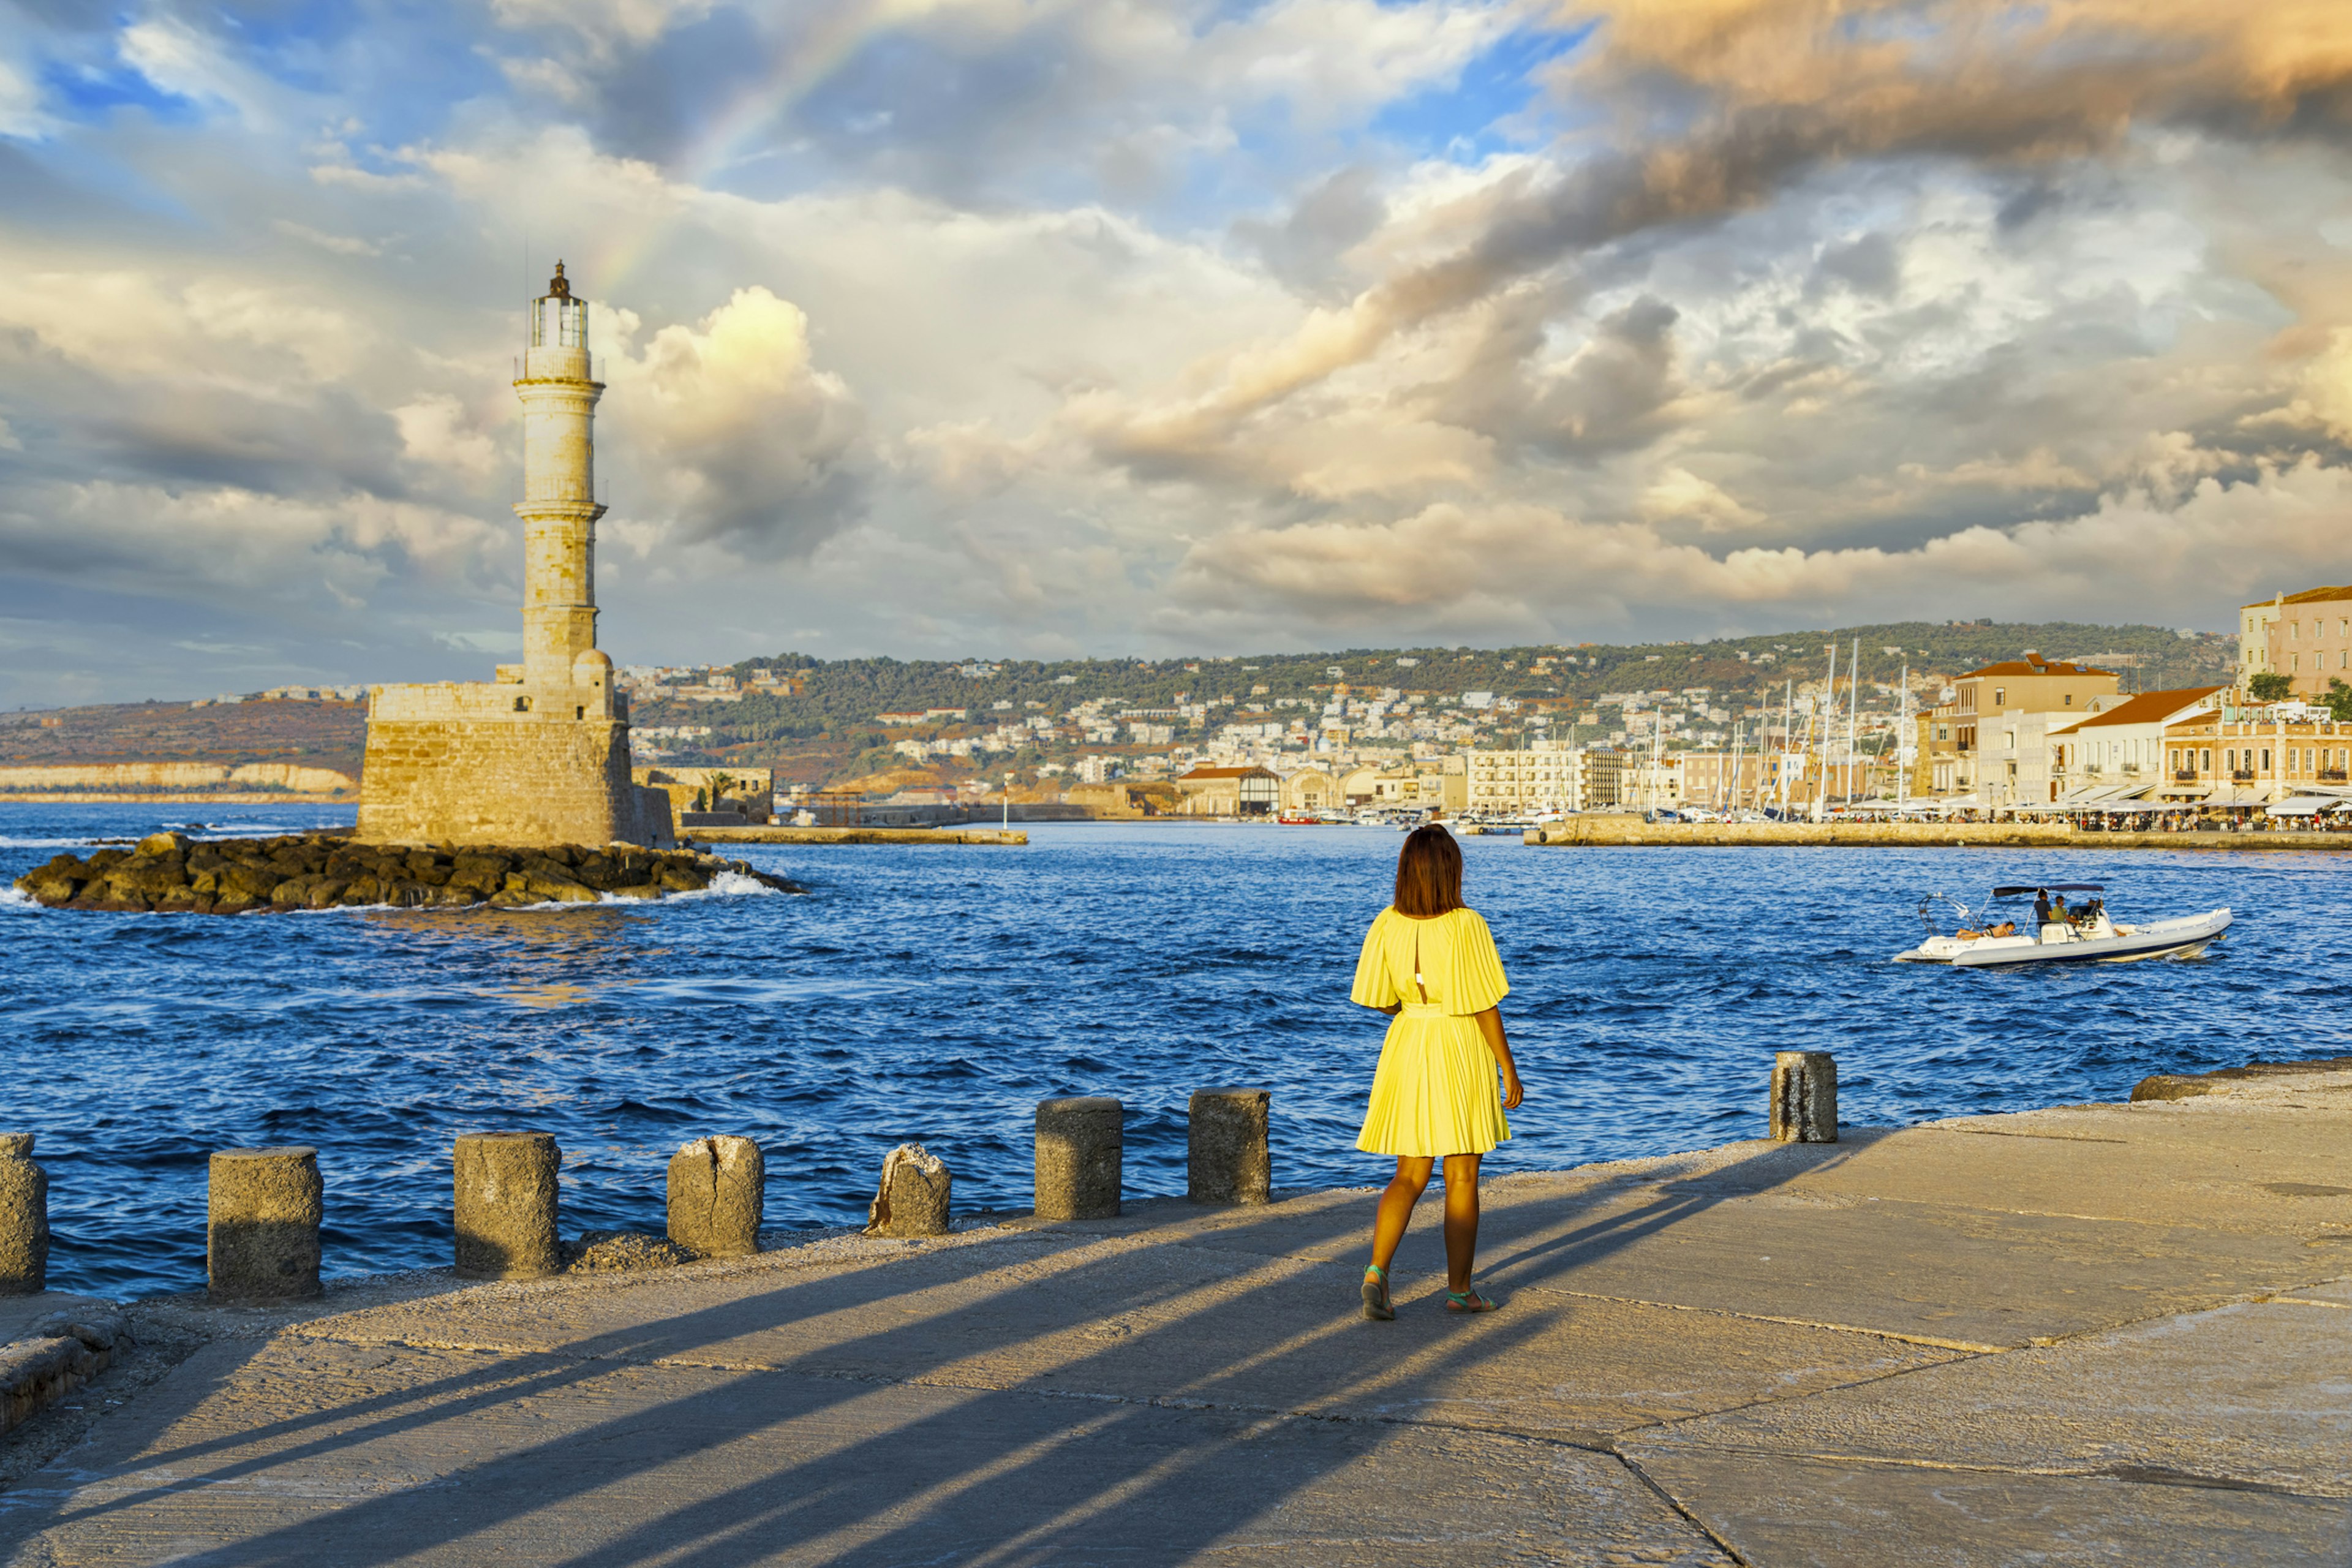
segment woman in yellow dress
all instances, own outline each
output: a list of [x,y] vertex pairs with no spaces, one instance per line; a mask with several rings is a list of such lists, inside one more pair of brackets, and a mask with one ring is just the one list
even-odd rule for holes
[[1408,836],[1398,861],[1393,904],[1377,917],[1364,941],[1350,999],[1391,1016],[1357,1146],[1397,1158],[1396,1174],[1380,1200],[1362,1295],[1364,1315],[1376,1321],[1393,1320],[1387,1270],[1438,1159],[1444,1161],[1448,1311],[1484,1312],[1496,1306],[1470,1285],[1478,1222],[1477,1171],[1482,1154],[1512,1135],[1504,1112],[1521,1104],[1523,1090],[1497,1009],[1508,987],[1486,922],[1461,900],[1461,849],[1446,829],[1429,824]]

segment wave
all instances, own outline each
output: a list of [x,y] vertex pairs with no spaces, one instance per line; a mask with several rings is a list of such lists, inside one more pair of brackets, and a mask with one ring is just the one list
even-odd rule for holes
[[13,886],[0,886],[0,910],[21,910],[29,912],[41,910],[44,907],[22,890]]
[[730,870],[719,872],[705,889],[668,895],[659,901],[666,903],[723,897],[781,895],[781,890],[751,877]]

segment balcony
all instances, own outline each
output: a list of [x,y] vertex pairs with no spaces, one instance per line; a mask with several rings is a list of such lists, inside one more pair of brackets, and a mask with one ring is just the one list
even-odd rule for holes
[[2347,781],[2347,770],[2339,768],[2322,768],[2315,773],[2315,777],[2320,781],[2342,783]]
[[2231,775],[2233,782],[2242,784],[2254,782],[2258,775],[2252,769],[2239,769],[2233,771]]
[[2176,782],[2183,784],[2194,783],[2200,776],[2196,769],[2182,769],[2174,771],[2173,777]]

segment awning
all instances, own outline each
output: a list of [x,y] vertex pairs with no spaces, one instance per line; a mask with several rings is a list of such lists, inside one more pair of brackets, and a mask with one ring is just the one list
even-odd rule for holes
[[2267,815],[2275,817],[2314,816],[2323,811],[2340,808],[2345,803],[2326,797],[2298,796],[2268,806]]

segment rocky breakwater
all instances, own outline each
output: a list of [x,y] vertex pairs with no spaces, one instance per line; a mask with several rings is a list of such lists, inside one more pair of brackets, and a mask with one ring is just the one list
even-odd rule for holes
[[449,908],[601,902],[606,896],[643,900],[703,890],[729,873],[786,892],[799,890],[793,884],[740,862],[694,852],[568,846],[526,848],[425,847],[356,844],[333,837],[312,836],[199,842],[173,832],[142,839],[133,849],[100,848],[85,858],[64,853],[17,879],[16,889],[45,906],[75,910],[225,914],[354,907]]

